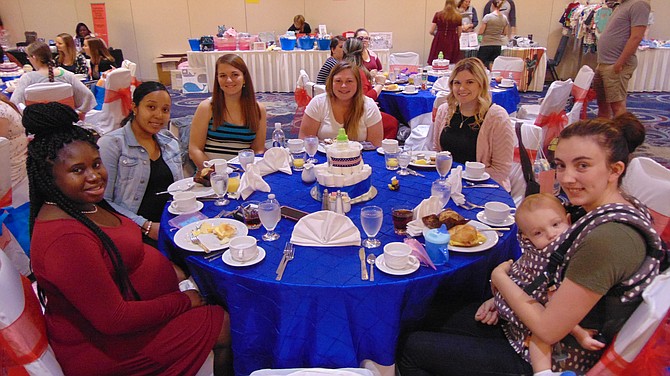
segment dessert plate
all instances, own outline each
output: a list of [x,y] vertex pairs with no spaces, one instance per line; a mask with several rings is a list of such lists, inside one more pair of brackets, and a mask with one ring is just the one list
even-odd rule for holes
[[[465,247],[449,245],[448,247],[449,251],[465,253],[473,253],[482,251],[487,250],[491,248],[496,245],[499,239],[498,234],[494,231],[486,231],[484,235],[487,237],[486,241],[482,244],[471,247]],[[480,222],[471,220],[466,223],[478,229],[483,229],[490,228],[490,226]]]
[[168,205],[168,212],[175,215],[188,214],[194,213],[201,210],[204,206],[203,202],[197,201],[196,202],[196,206],[193,210],[185,211],[181,211],[175,208],[171,205]]
[[233,259],[229,251],[223,252],[222,259],[224,263],[230,266],[237,267],[242,267],[254,265],[258,263],[264,259],[266,255],[266,251],[262,247],[258,246],[258,255],[254,258],[248,261],[244,262],[238,261]]
[[384,258],[384,254],[379,255],[375,262],[375,266],[381,271],[387,274],[394,275],[407,275],[412,273],[419,269],[420,265],[418,259],[414,256],[410,256],[410,261],[406,267],[402,269],[394,269],[387,266]]
[[476,182],[488,180],[490,178],[490,174],[486,172],[483,173],[482,176],[478,177],[479,178],[469,177],[465,172],[462,174],[462,178],[466,180],[473,181],[478,181]]
[[496,227],[505,227],[510,226],[514,224],[515,220],[513,215],[509,215],[505,220],[505,221],[498,223],[490,221],[486,216],[484,211],[480,211],[476,216],[479,221],[488,225]]
[[[437,152],[433,151],[413,151],[412,154],[412,159],[409,164],[410,166],[420,168],[435,168],[435,163],[430,163],[430,157],[435,156]],[[425,158],[423,159],[427,161],[427,163],[425,164],[416,163],[416,162],[422,154]]]
[[[205,222],[209,223],[215,227],[223,223],[233,226],[236,230],[234,237],[248,235],[248,230],[245,224],[236,220],[224,218],[219,218],[217,219],[207,219],[191,223],[179,229],[174,236],[174,241],[176,245],[185,250],[204,253],[205,252],[199,245],[191,243],[189,236],[192,231],[197,227]],[[228,248],[228,242],[222,244],[218,237],[214,233],[202,234],[197,237],[210,251],[214,251]]]
[[[212,195],[215,193],[211,187],[206,187],[201,184],[197,183],[193,184],[193,176],[188,178],[184,178],[169,185],[167,191],[172,194],[179,192],[186,191],[195,193],[196,197],[203,197]],[[191,189],[188,187],[192,185]]]

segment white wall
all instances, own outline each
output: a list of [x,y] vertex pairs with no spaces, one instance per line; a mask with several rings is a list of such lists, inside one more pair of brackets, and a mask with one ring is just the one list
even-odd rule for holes
[[[432,38],[427,33],[434,13],[443,7],[444,0],[261,0],[257,3],[248,3],[244,0],[107,0],[106,5],[110,46],[123,49],[124,57],[138,63],[140,79],[157,79],[156,67],[151,60],[162,53],[178,53],[188,50],[187,38],[216,33],[216,25],[234,26],[238,30],[253,33],[264,31],[282,32],[291,25],[294,14],[303,14],[314,29],[319,24],[327,24],[329,32],[338,33],[364,26],[370,31],[392,31],[394,35],[394,51],[416,51],[422,56],[422,62],[427,56]],[[36,31],[39,37],[52,40],[60,32],[74,33],[75,24],[82,21],[92,28],[90,4],[101,0],[1,0],[0,5],[0,16],[9,32],[12,43],[24,40],[24,30]],[[547,47],[549,57],[553,56],[562,32],[558,20],[569,0],[516,0],[517,12],[517,35],[533,34],[535,40]],[[656,16],[656,24],[650,29],[649,37],[661,39],[670,38],[670,0],[650,0]],[[559,70],[564,77],[573,76],[577,70],[578,51],[570,49],[564,58]],[[472,4],[480,15],[487,0],[472,0]],[[584,56],[581,63],[594,63],[593,56]]]

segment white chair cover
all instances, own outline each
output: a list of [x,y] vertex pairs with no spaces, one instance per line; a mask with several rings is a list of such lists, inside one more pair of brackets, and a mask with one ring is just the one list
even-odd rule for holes
[[36,83],[29,86],[25,89],[25,106],[36,103],[58,102],[69,106],[75,109],[74,92],[72,87],[70,84],[62,82],[45,82],[43,83]]
[[102,135],[120,127],[120,123],[128,114],[130,109],[127,101],[130,95],[130,87],[132,79],[130,70],[125,68],[117,68],[107,74],[105,82],[105,101],[100,111],[89,111],[86,116],[86,123],[93,124]]
[[592,68],[584,64],[580,69],[575,79],[571,92],[573,97],[574,103],[573,107],[568,114],[569,124],[571,124],[579,120],[583,107],[587,105],[586,101],[587,101],[588,92],[595,74]]
[[417,72],[420,64],[420,58],[418,53],[414,52],[399,52],[390,54],[389,59],[389,70],[392,71],[397,68],[401,71],[407,69],[407,72]]
[[136,76],[137,64],[133,62],[128,60],[124,60],[121,65],[122,68],[125,68],[129,70],[131,75],[131,93],[135,91],[133,90],[141,83],[137,80]]
[[214,376],[214,353],[210,352],[204,363],[200,369],[196,374],[195,376]]
[[520,86],[521,78],[525,67],[525,63],[523,59],[519,57],[502,56],[498,56],[494,61],[491,70],[492,71],[500,72],[503,78],[509,78],[510,72],[517,86]]
[[411,150],[426,150],[430,149],[430,145],[428,145],[428,135],[431,125],[421,124],[412,128],[410,135],[405,141],[405,147],[407,147]]
[[311,81],[308,75],[305,70],[301,70],[299,77],[297,81],[297,88],[304,87],[308,95],[313,98],[315,96],[326,92],[326,86],[321,84],[316,84],[315,82]]
[[[514,143],[514,158],[510,176],[511,189],[510,193],[516,205],[518,206],[524,198],[527,184],[524,178],[522,168],[519,157],[519,150],[518,139],[515,132]],[[527,123],[522,123],[521,128],[521,135],[524,146],[531,156],[529,156],[531,163],[536,159],[537,151],[541,149],[543,140],[541,128],[533,124]],[[513,119],[512,124],[516,123]]]

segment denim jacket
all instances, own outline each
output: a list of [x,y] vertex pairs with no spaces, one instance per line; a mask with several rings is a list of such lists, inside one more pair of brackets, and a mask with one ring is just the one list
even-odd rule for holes
[[[120,213],[128,217],[141,227],[147,219],[137,214],[147,187],[150,175],[150,159],[148,153],[137,141],[131,127],[130,121],[125,126],[109,133],[100,138],[98,142],[102,161],[108,172],[108,182],[105,193],[105,199]],[[161,150],[161,156],[171,170],[174,181],[183,179],[183,174],[180,149],[178,140],[168,130],[162,130],[154,136]]]

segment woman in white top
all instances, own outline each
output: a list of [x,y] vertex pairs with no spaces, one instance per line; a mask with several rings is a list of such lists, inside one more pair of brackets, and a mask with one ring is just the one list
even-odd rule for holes
[[383,135],[382,119],[378,108],[373,100],[363,95],[360,70],[347,62],[339,62],[333,68],[326,83],[326,93],[318,95],[311,100],[306,109],[299,132],[299,138],[316,135],[322,140],[326,138],[336,138],[339,128],[344,128],[350,140],[367,141],[376,146],[380,146]]

